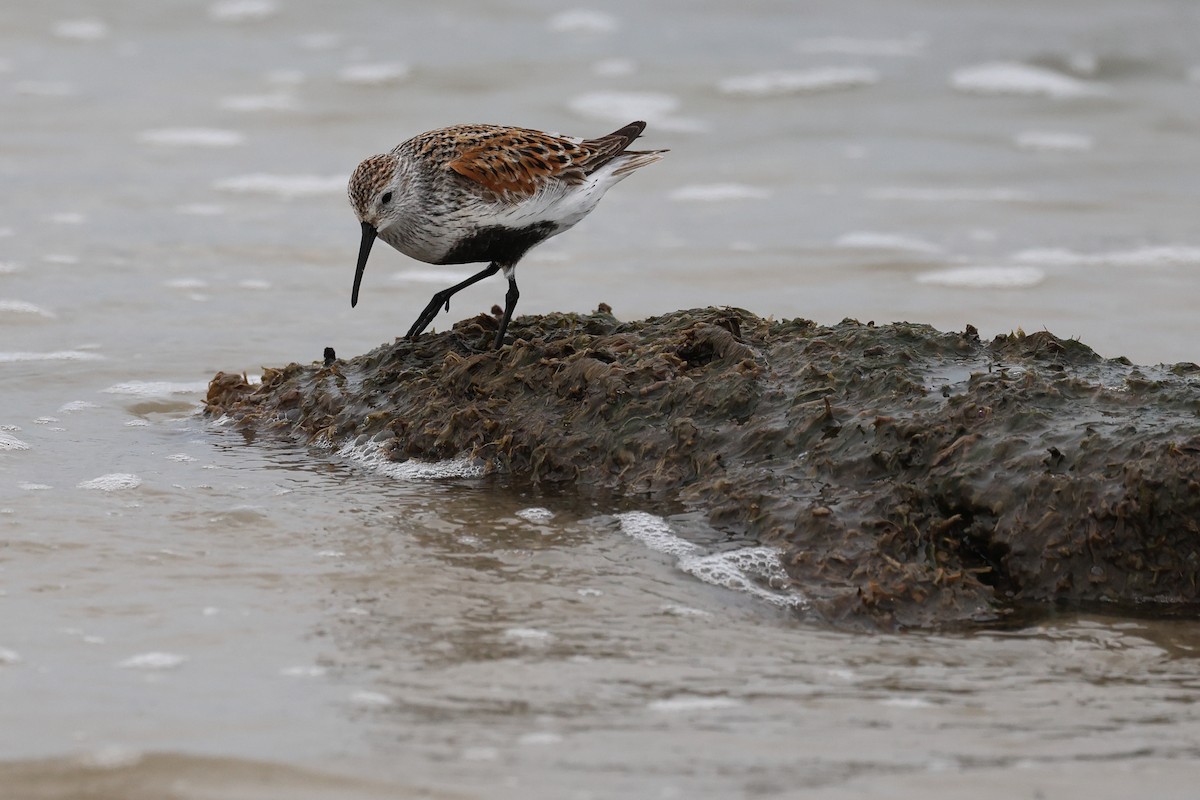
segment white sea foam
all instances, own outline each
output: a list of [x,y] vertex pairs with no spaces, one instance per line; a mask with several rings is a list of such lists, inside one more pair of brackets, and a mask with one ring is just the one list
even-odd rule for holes
[[11,274],[15,274],[24,271],[24,268],[20,265],[10,262],[0,262],[0,275]]
[[715,183],[711,184],[696,184],[680,187],[669,194],[670,199],[677,201],[690,202],[722,202],[751,199],[763,199],[770,196],[770,192],[764,188],[738,183]]
[[25,301],[0,299],[0,315],[5,314],[24,315],[35,316],[45,318],[55,318],[55,314],[37,305]]
[[331,176],[301,175],[276,175],[261,173],[255,173],[218,180],[212,185],[216,190],[233,193],[272,195],[284,199],[290,199],[341,194],[345,192],[346,179],[343,175]]
[[238,287],[243,289],[254,290],[267,290],[273,286],[269,281],[258,279],[246,279],[238,282]]
[[0,451],[25,451],[30,449],[30,445],[6,432],[0,431]]
[[469,277],[473,274],[469,271],[447,269],[408,269],[391,274],[391,280],[398,282],[441,284],[451,285]]
[[716,84],[719,91],[726,94],[751,97],[764,97],[780,95],[829,92],[871,85],[879,82],[879,75],[876,70],[864,67],[826,67],[804,70],[788,71],[782,70],[765,72],[723,79]]
[[207,391],[207,382],[139,381],[135,380],[118,383],[102,390],[102,393],[124,395],[146,398],[162,398],[174,395],[203,393]]
[[1108,93],[1108,87],[1102,84],[1085,81],[1048,69],[1017,62],[990,62],[956,70],[951,76],[951,85],[956,89],[963,92],[988,95],[1001,94],[1042,96],[1060,99],[1100,96]]
[[547,522],[552,519],[556,515],[551,510],[541,507],[531,507],[516,511],[515,516],[535,524]]
[[571,33],[600,34],[610,33],[618,29],[618,20],[611,15],[601,11],[589,9],[574,9],[561,12],[551,17],[547,24],[548,29],[556,32]]
[[411,71],[408,65],[398,62],[370,63],[348,65],[339,72],[339,80],[345,83],[364,86],[380,86],[399,82],[408,77]]
[[135,655],[117,663],[118,668],[146,670],[164,670],[177,668],[187,661],[187,656],[171,653],[154,651]]
[[975,266],[933,271],[921,273],[916,276],[916,281],[922,284],[958,288],[987,289],[1021,289],[1036,286],[1045,280],[1045,273],[1040,269],[1024,266]]
[[19,663],[22,660],[20,655],[14,650],[8,648],[0,647],[0,665],[10,665]]
[[78,400],[68,402],[59,407],[58,413],[75,413],[93,409],[100,408],[100,404],[85,400]]
[[930,242],[914,237],[898,234],[863,231],[857,231],[844,234],[837,239],[834,244],[839,248],[869,250],[884,250],[901,251],[926,254],[934,254],[942,252],[942,248]]
[[542,746],[556,744],[563,741],[563,736],[554,732],[544,731],[536,731],[520,735],[516,740],[518,744],[525,746]]
[[104,39],[109,36],[109,28],[107,24],[97,19],[78,19],[58,22],[53,26],[52,31],[55,36],[60,38],[83,42],[92,42]]
[[948,203],[961,202],[1030,202],[1035,198],[1029,191],[1004,187],[900,187],[878,187],[867,190],[866,195],[869,199]]
[[286,677],[309,678],[320,677],[326,674],[327,670],[323,667],[314,665],[300,665],[281,669],[280,674]]
[[76,350],[67,350],[65,351],[39,352],[0,352],[0,363],[32,362],[43,361],[94,361],[105,360],[105,356],[95,353]]
[[366,707],[385,707],[390,705],[394,702],[392,698],[385,694],[377,692],[362,690],[352,692],[349,698],[350,702],[356,705]]
[[653,701],[648,704],[648,708],[653,711],[672,713],[683,713],[725,709],[738,707],[743,704],[736,699],[724,696],[705,696],[679,695],[670,698]]
[[553,635],[547,631],[533,628],[518,627],[506,629],[503,634],[505,638],[529,644],[545,644],[553,638]]
[[287,111],[295,109],[297,105],[294,95],[289,92],[277,92],[268,94],[246,95],[236,95],[226,96],[220,99],[219,104],[222,109],[245,112],[270,111]]
[[[53,487],[47,484],[28,482],[22,482],[18,484],[18,488],[24,491],[47,491],[53,489]],[[4,448],[0,445],[0,449]]]
[[646,512],[634,511],[615,515],[622,533],[636,539],[653,550],[679,558],[700,553],[699,547],[678,537],[663,518]]
[[142,480],[139,476],[129,473],[109,473],[93,479],[83,481],[77,484],[77,488],[110,492],[129,490],[137,488],[142,484]]
[[667,521],[660,517],[643,512],[628,512],[616,515],[621,531],[652,549],[676,558],[679,569],[707,583],[746,593],[775,605],[791,608],[805,608],[809,602],[796,591],[772,588],[785,585],[789,580],[777,550],[769,547],[752,547],[716,553],[705,553],[700,547],[677,536]]
[[1055,248],[1029,249],[1017,253],[1012,257],[1020,263],[1043,266],[1106,266],[1132,269],[1174,267],[1200,267],[1200,247],[1187,245],[1157,245],[1126,250],[1092,253],[1083,253],[1067,249]]
[[208,286],[207,281],[197,278],[178,278],[164,281],[162,285],[168,288],[190,290],[204,288]]
[[924,52],[928,43],[925,38],[916,36],[905,38],[867,38],[833,36],[801,40],[795,46],[795,51],[811,54],[831,54],[861,56],[906,57],[917,56]]
[[1073,152],[1080,152],[1090,150],[1094,144],[1091,136],[1066,132],[1038,131],[1020,132],[1015,138],[1015,145],[1022,150],[1042,151]]
[[279,4],[273,0],[223,0],[210,6],[209,15],[212,19],[223,22],[237,23],[261,20],[273,16],[279,12]]
[[746,593],[779,607],[803,608],[808,604],[806,599],[794,591],[772,588],[786,585],[790,580],[783,566],[779,550],[768,547],[750,547],[736,550],[703,555],[691,555],[680,559],[679,566],[681,570],[707,583]]
[[397,462],[388,459],[378,444],[368,442],[361,445],[349,443],[338,449],[338,455],[386,476],[400,480],[416,480],[481,477],[484,473],[484,465],[477,460],[465,456],[447,461],[435,462],[424,462],[413,460]]
[[601,77],[622,77],[634,74],[637,70],[637,65],[635,61],[625,58],[611,58],[601,60],[593,63],[591,68],[592,74]]
[[626,123],[631,119],[647,120],[652,126],[663,130],[679,132],[703,132],[708,126],[700,120],[675,116],[674,112],[680,107],[679,98],[669,94],[656,92],[634,92],[602,91],[581,95],[569,101],[568,106],[572,111],[582,116],[614,123]]
[[78,89],[74,84],[63,81],[19,81],[13,87],[15,92],[25,96],[56,98],[68,97],[78,94]]
[[142,131],[137,135],[138,142],[159,146],[186,147],[230,147],[243,144],[245,140],[244,135],[237,131],[209,128],[163,128]]
[[195,203],[191,204],[187,204],[176,207],[175,211],[182,214],[201,216],[215,216],[224,214],[226,210],[224,206],[218,204],[206,203]]

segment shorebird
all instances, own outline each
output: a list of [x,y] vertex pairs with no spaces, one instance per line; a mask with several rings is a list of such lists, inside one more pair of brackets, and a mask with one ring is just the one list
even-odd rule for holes
[[362,234],[351,300],[356,306],[362,277],[374,240],[378,237],[407,256],[436,265],[489,262],[487,267],[461,282],[435,294],[406,335],[410,340],[420,336],[456,292],[501,271],[508,281],[504,311],[493,346],[500,348],[519,295],[515,277],[515,265],[531,247],[574,226],[593,210],[607,190],[637,169],[660,160],[666,150],[638,151],[626,150],[647,125],[639,120],[605,136],[586,141],[517,127],[471,124],[448,127],[423,133],[396,146],[392,151],[364,159],[353,172],[348,187],[349,200],[361,224]]

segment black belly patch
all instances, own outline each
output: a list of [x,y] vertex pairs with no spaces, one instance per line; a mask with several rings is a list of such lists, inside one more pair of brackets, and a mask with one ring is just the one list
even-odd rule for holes
[[523,228],[510,228],[502,226],[483,227],[462,239],[437,264],[460,264],[480,262],[496,262],[502,265],[511,265],[516,263],[528,249],[557,232],[553,222],[543,222]]

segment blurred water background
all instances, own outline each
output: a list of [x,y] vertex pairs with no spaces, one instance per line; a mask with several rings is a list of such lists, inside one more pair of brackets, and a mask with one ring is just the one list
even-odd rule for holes
[[[643,145],[673,152],[613,190],[590,218],[521,262],[521,312],[589,311],[606,301],[622,319],[705,305],[737,305],[764,316],[923,322],[984,335],[1045,329],[1138,362],[1200,361],[1200,5],[1188,0],[612,2],[578,9],[532,0],[414,3],[295,0],[51,1],[0,5],[0,779],[5,797],[460,797],[1192,797],[1200,772],[1196,626],[1065,613],[1016,630],[959,636],[830,633],[804,620],[802,596],[768,592],[752,579],[774,569],[769,552],[707,548],[701,524],[517,491],[456,472],[381,471],[358,459],[245,439],[195,414],[211,374],[362,352],[403,332],[431,295],[471,268],[432,268],[377,247],[357,310],[348,305],[359,230],[343,194],[354,164],[422,130],[458,122],[496,122],[595,137],[637,118],[650,121]],[[499,277],[465,291],[436,327],[490,308],[504,293]]]

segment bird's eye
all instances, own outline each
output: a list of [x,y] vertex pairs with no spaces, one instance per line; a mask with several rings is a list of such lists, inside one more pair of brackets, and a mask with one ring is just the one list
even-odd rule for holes
[[380,199],[381,204],[386,205],[390,203],[394,194],[390,191],[383,193]]

